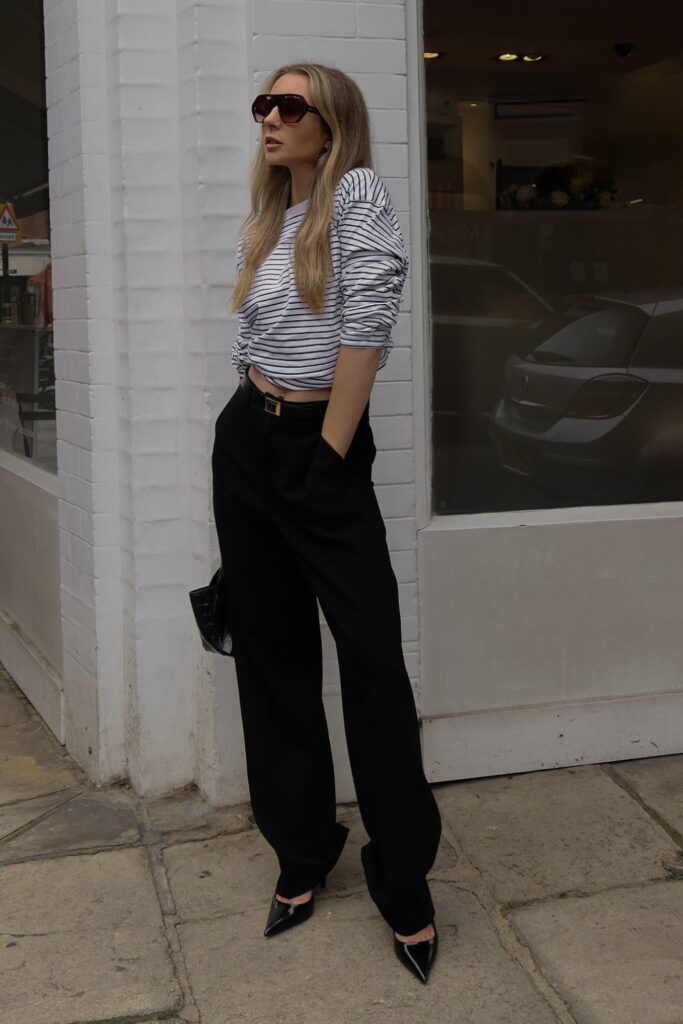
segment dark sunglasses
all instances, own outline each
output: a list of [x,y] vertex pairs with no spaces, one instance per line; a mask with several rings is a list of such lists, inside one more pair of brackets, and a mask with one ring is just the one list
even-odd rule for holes
[[280,117],[284,123],[289,124],[300,122],[307,112],[315,113],[322,117],[318,109],[308,103],[302,95],[282,93],[284,94],[262,94],[257,96],[253,103],[251,108],[254,119],[260,123],[268,116],[274,107],[278,107]]

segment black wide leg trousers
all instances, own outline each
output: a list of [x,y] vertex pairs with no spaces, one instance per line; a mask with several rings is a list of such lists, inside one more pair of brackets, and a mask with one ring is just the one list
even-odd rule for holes
[[322,694],[322,648],[316,597],[332,632],[338,656],[345,735],[360,814],[370,841],[360,851],[369,893],[387,923],[400,934],[414,934],[434,919],[434,909],[426,876],[434,863],[441,833],[440,812],[424,773],[415,703],[403,656],[397,580],[390,561],[385,527],[370,475],[375,449],[367,404],[347,454],[343,458],[320,434],[328,401],[280,403],[280,414],[265,409],[261,390],[246,376],[217,418],[212,459],[214,513],[226,583],[252,809],[258,827],[277,855],[280,871],[275,891],[289,898],[311,889],[338,861],[349,830],[337,821],[334,770]]

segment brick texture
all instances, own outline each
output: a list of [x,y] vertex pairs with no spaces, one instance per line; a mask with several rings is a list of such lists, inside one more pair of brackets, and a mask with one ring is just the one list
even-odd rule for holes
[[[130,778],[141,793],[168,792],[194,779],[222,800],[245,798],[234,687],[227,698],[220,688],[233,669],[204,654],[189,616],[187,590],[204,582],[219,558],[211,507],[210,456],[215,418],[238,383],[229,356],[237,325],[228,308],[238,226],[247,210],[249,164],[259,132],[248,111],[254,93],[272,67],[302,58],[333,64],[355,77],[370,107],[376,168],[390,190],[410,251],[405,24],[404,3],[354,3],[349,0],[176,0],[45,0],[46,54],[54,284],[61,573],[67,745],[94,779]],[[409,277],[394,337],[394,349],[372,392],[371,414],[378,450],[374,476],[399,586],[407,663],[415,686],[419,675],[411,354],[412,331]]]

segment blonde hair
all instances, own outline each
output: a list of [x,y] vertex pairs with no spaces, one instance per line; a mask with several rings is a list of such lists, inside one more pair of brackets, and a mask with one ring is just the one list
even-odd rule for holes
[[[294,249],[295,284],[301,300],[317,315],[323,314],[327,282],[332,273],[330,246],[330,222],[334,212],[334,190],[343,174],[356,167],[372,167],[369,114],[362,92],[351,78],[338,69],[315,63],[287,64],[275,70],[263,82],[260,92],[271,92],[275,82],[283,75],[293,73],[307,75],[310,85],[310,102],[319,110],[330,139],[327,147],[316,161],[312,188],[304,217],[296,235]],[[245,235],[244,261],[228,308],[234,313],[249,295],[257,269],[272,251],[278,239],[290,195],[291,174],[288,167],[268,164],[262,146],[258,146],[251,165],[250,182],[251,209],[239,228],[239,236]]]

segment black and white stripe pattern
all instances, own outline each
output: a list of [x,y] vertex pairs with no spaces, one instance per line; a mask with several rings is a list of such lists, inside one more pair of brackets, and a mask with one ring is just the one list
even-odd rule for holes
[[[387,189],[374,170],[360,166],[343,174],[335,189],[335,213],[331,223],[330,246],[334,275],[327,288],[325,312],[317,317],[301,302],[294,283],[293,249],[295,236],[305,214],[308,199],[285,211],[281,234],[274,250],[258,269],[252,289],[238,312],[239,333],[232,347],[231,359],[241,377],[251,362],[272,382],[289,389],[313,389],[331,386],[340,345],[383,348],[377,368],[385,366],[392,344],[391,331],[396,322],[409,263],[400,226]],[[243,237],[239,239],[236,257],[236,280],[243,266]]]

